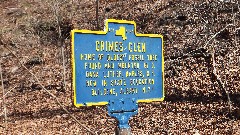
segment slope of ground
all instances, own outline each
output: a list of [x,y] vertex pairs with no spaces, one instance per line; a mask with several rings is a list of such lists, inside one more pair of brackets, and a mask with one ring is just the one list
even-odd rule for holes
[[[61,0],[57,1],[41,0],[0,0],[0,42],[1,63],[5,91],[9,91],[4,98],[7,109],[7,125],[5,125],[3,113],[0,119],[0,134],[91,134],[84,127],[79,125],[56,103],[54,98],[40,87],[40,82],[50,92],[54,94],[65,107],[85,126],[97,134],[113,134],[116,126],[116,121],[107,115],[106,107],[91,107],[75,108],[72,102],[70,52],[70,29],[104,30],[104,19],[110,18],[129,20],[134,20],[137,25],[137,33],[155,33],[164,35],[165,83],[165,100],[161,102],[139,104],[138,114],[130,119],[130,124],[133,134],[240,134],[240,64],[240,5],[235,1],[230,2],[210,1],[167,0],[167,2],[138,0],[120,1],[113,0],[99,1],[98,26],[96,19],[96,1],[67,1]],[[66,69],[66,90],[63,85],[62,46],[64,50]],[[19,64],[18,60],[37,76],[39,82]],[[1,114],[4,107],[2,96],[0,96]],[[231,110],[229,113],[229,105],[227,94],[229,94],[231,101]],[[8,50],[3,45],[11,49],[18,59]],[[220,77],[220,83],[216,76]],[[3,95],[1,88],[0,95]],[[59,25],[61,30],[59,33]]]

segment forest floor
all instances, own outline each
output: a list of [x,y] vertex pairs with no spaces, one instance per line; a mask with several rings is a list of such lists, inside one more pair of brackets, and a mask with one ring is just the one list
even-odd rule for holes
[[[114,130],[117,124],[116,120],[108,116],[106,106],[100,106],[76,108],[73,104],[73,92],[71,88],[71,41],[70,30],[75,29],[104,30],[104,20],[108,18],[136,21],[138,33],[146,33],[162,34],[164,38],[165,80],[165,98],[164,102],[140,103],[137,115],[131,118],[129,122],[133,134],[229,134],[240,134],[240,5],[237,0],[230,2],[222,2],[218,0],[200,0],[196,1],[186,0],[169,0],[165,2],[153,0],[130,0],[126,1],[108,0],[99,0],[98,18],[99,26],[97,26],[96,15],[96,0],[70,0],[72,1],[62,0],[55,1],[47,0],[0,0],[0,63],[2,70],[2,74],[0,94],[0,134],[92,134],[114,134]],[[62,107],[68,110],[81,124],[77,123]],[[64,87],[64,68],[66,69],[65,76],[66,82]],[[56,102],[56,98],[61,102],[62,106]],[[63,55],[65,60],[65,68],[63,65]],[[5,107],[7,119],[5,120],[5,112]],[[35,74],[36,78],[30,72]],[[47,89],[43,89],[41,85]]]

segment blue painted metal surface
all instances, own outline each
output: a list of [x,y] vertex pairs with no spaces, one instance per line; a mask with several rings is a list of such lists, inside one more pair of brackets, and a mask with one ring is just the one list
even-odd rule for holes
[[162,101],[164,97],[163,84],[164,79],[163,77],[164,73],[163,58],[163,40],[161,35],[149,34],[137,34],[135,22],[119,20],[106,20],[105,31],[75,30],[72,31],[72,57],[74,100],[74,104],[79,107],[80,106],[103,105],[107,105],[109,100],[130,99],[134,99],[138,102]]
[[105,31],[74,30],[72,32],[72,58],[74,99],[75,106],[108,105],[108,111],[109,115],[116,118],[119,123],[118,127],[121,129],[129,129],[128,120],[132,116],[138,113],[138,103],[141,102],[162,101],[164,98],[164,82],[163,73],[164,69],[163,50],[163,38],[161,35],[151,34],[137,34],[136,29],[136,24],[132,21],[116,20],[110,19],[112,20],[106,20]]
[[124,99],[110,100],[108,106],[108,112],[110,116],[115,118],[119,121],[118,126],[121,130],[121,128],[130,128],[130,126],[128,124],[128,120],[129,120],[131,116],[136,115],[138,111],[138,106],[135,99],[133,98],[131,99]]

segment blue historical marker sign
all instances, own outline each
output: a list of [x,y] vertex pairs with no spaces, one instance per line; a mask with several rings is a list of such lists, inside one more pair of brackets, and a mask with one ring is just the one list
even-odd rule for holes
[[162,101],[164,97],[164,70],[163,47],[163,36],[156,34],[138,34],[136,31],[136,26],[135,22],[131,21],[108,19],[105,23],[105,31],[76,30],[72,30],[72,63],[73,73],[72,75],[73,79],[74,101],[75,106],[107,105],[110,100],[123,99],[133,99],[137,102],[141,102]]

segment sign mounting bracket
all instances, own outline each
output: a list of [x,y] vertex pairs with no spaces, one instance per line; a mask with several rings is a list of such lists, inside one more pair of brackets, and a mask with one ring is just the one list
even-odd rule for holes
[[[116,118],[118,121],[118,132],[122,132],[124,131],[128,133],[126,134],[130,134],[130,125],[129,127],[128,122],[130,118],[138,113],[138,105],[135,98],[126,98],[124,99],[120,99],[110,100],[108,104],[108,114],[112,117]],[[119,134],[123,134],[121,133],[116,133]]]

